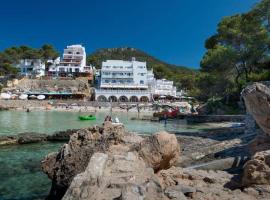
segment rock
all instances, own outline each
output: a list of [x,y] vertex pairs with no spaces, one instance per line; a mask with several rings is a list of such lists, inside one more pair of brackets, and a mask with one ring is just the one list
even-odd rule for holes
[[93,154],[97,152],[103,153],[107,152],[111,154],[118,152],[118,154],[124,153],[129,150],[129,146],[130,147],[142,140],[138,138],[140,136],[131,136],[134,134],[128,134],[122,125],[114,125],[111,123],[105,123],[103,127],[97,127],[97,126],[86,129],[79,130],[71,135],[68,144],[65,144],[57,154],[58,155],[52,154],[46,157],[42,162],[42,169],[48,176],[52,181],[52,187],[48,199],[61,199],[75,176],[85,171]]
[[78,129],[67,129],[69,130],[56,132],[54,134],[50,135],[47,136],[47,140],[50,141],[67,141],[69,140],[71,135],[76,132],[80,130]]
[[17,144],[17,136],[0,136],[0,146],[3,145]]
[[252,155],[253,155],[257,152],[269,150],[270,148],[270,138],[267,134],[260,132],[255,139],[250,142],[248,146],[249,146],[249,150]]
[[125,155],[111,155],[100,153],[95,153],[91,159],[88,166],[84,172],[75,176],[69,188],[63,198],[63,200],[76,200],[99,199],[107,200],[116,199],[130,200],[145,199],[151,199],[164,200],[168,199],[164,195],[160,184],[154,175],[153,170],[147,168],[144,162],[136,153],[130,152],[126,152]]
[[163,169],[167,169],[174,165],[178,160],[180,156],[180,146],[175,135],[174,134],[170,134],[166,132],[160,132],[156,134],[147,138],[140,143],[140,147],[139,152],[140,156],[142,157],[149,167],[153,168],[155,172],[156,172]]
[[245,102],[246,107],[249,112],[250,113],[251,113],[253,117],[259,126],[264,132],[270,136],[270,117],[269,119],[270,113],[270,100],[269,102],[270,96],[270,88],[265,85],[261,83],[254,83],[254,84],[247,86],[242,92],[242,96]]
[[245,164],[244,169],[242,181],[243,186],[258,185],[269,185],[270,183],[270,150],[266,150],[268,151],[262,151],[257,153]]
[[217,199],[221,200],[236,199],[247,200],[266,199],[270,197],[270,195],[266,192],[263,193],[265,196],[254,193],[252,194],[248,194],[245,192],[241,192],[241,190],[229,190],[228,186],[232,181],[233,175],[223,171],[209,171],[189,169],[185,169],[177,167],[173,167],[167,170],[162,170],[157,174],[163,187],[165,188],[164,194],[171,199],[193,199],[197,200],[206,199]]
[[166,188],[166,190],[164,192],[166,196],[170,199],[185,200],[187,199],[185,195],[179,190],[178,189],[177,187],[174,186]]
[[47,134],[31,133],[22,133],[24,134],[19,134],[18,137],[18,143],[21,144],[35,143],[45,141],[47,136],[45,135]]

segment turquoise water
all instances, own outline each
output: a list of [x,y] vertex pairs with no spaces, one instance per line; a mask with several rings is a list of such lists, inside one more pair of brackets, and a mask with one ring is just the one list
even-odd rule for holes
[[42,173],[40,166],[40,162],[43,157],[49,153],[57,151],[61,145],[60,143],[47,143],[43,144],[34,144],[13,146],[9,146],[1,147],[0,150],[0,200],[31,200],[44,199],[49,192],[51,182],[44,173]]
[[[35,132],[51,134],[56,131],[69,129],[82,128],[92,126],[97,124],[101,125],[103,122],[105,117],[108,113],[97,112],[96,115],[97,120],[91,121],[80,121],[77,116],[85,114],[87,113],[70,112],[42,111],[33,111],[29,113],[20,111],[2,111],[0,114],[0,135],[8,135],[21,133],[26,132]],[[137,116],[137,113],[112,113],[113,118],[117,116],[119,119],[126,127],[129,131],[141,133],[148,134],[163,130],[172,131],[186,131],[197,130],[199,127],[188,125],[182,120],[172,122],[168,122],[165,128],[163,121],[162,123],[155,122],[134,120],[130,120],[131,117]]]
[[[22,200],[43,199],[49,192],[51,182],[44,173],[43,174],[40,168],[40,162],[44,156],[51,152],[57,151],[61,147],[62,143],[46,143],[42,144],[33,144],[17,146],[10,146],[0,147],[0,200]],[[35,132],[51,134],[55,131],[77,128],[83,128],[102,123],[105,117],[109,113],[96,113],[97,121],[82,121],[78,120],[78,116],[84,113],[63,112],[45,111],[47,112],[35,111],[29,113],[18,111],[2,111],[0,114],[0,135],[11,135],[26,132]],[[117,116],[129,131],[148,134],[163,130],[172,131],[182,131],[197,130],[198,127],[186,125],[184,121],[180,121],[169,122],[165,128],[164,123],[142,121],[134,121],[129,119],[137,114],[127,113],[114,113],[113,117]],[[206,127],[199,127],[202,128],[208,128]]]

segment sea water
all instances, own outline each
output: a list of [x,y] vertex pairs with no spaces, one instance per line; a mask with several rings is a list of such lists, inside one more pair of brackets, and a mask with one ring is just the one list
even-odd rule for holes
[[[62,143],[39,143],[37,144],[15,145],[0,147],[0,200],[25,200],[44,199],[49,192],[51,182],[43,172],[41,171],[40,162],[48,153],[57,151],[61,147]],[[90,113],[61,112],[49,111],[33,111],[28,113],[20,111],[0,111],[0,135],[14,135],[26,132],[34,132],[51,134],[56,131],[89,127],[95,125],[101,125],[103,122],[105,117],[108,113],[97,112],[96,115],[97,120],[93,121],[79,121],[78,116]],[[136,116],[136,113],[113,113],[112,117],[118,117],[128,130],[134,132],[146,134],[151,134],[162,130],[166,130],[171,132],[178,131],[193,131],[198,129],[198,127],[188,125],[182,120],[170,122],[169,120],[165,127],[164,122],[155,122],[132,120],[129,118]]]

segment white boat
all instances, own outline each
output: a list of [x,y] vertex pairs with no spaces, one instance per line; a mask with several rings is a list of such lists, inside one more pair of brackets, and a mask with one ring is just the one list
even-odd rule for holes
[[11,97],[11,95],[7,93],[1,93],[0,98],[3,99],[10,99]]
[[21,94],[19,97],[19,99],[24,100],[28,99],[28,95],[26,94]]
[[46,98],[45,95],[38,95],[37,98],[39,100],[44,100]]

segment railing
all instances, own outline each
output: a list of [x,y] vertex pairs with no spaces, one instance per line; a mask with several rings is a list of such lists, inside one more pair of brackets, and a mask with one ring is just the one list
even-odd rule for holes
[[95,90],[95,92],[97,95],[106,94],[138,94],[143,95],[141,94],[148,95],[150,94],[150,91],[148,90],[142,91],[144,90],[111,90],[97,89],[99,90]]

